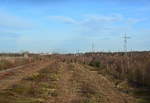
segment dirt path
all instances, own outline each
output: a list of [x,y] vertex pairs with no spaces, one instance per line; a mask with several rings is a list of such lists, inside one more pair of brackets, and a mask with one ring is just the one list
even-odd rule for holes
[[[128,97],[128,96],[121,93],[116,89],[114,88],[112,83],[104,77],[96,72],[92,72],[89,68],[80,64],[71,63],[57,62],[42,62],[20,69],[14,71],[12,76],[8,76],[8,77],[0,81],[0,89],[4,89],[13,84],[18,83],[17,85],[3,91],[0,96],[0,101],[6,101],[7,98],[12,99],[5,103],[23,103],[21,102],[28,103],[136,103],[132,100],[133,99]],[[36,76],[32,74],[38,72]]]
[[55,92],[57,93],[57,96],[52,96],[48,99],[47,103],[73,103],[71,102],[72,100],[75,96],[76,95],[73,91],[74,88],[72,82],[71,82],[73,78],[72,77],[73,74],[71,69],[72,67],[72,65],[71,64],[61,63],[56,64],[60,66],[58,70],[57,68],[58,72],[57,70],[58,74],[56,75],[59,75],[59,80],[55,81],[58,83],[56,83],[57,87]]
[[88,80],[90,86],[91,84],[95,85],[92,87],[97,89],[97,92],[98,90],[101,94],[103,99],[103,102],[101,101],[103,103],[133,103],[135,102],[133,98],[125,94],[120,93],[113,85],[108,79],[101,75],[96,72],[91,71],[83,66],[82,65],[78,65],[78,72],[80,72],[81,76],[86,79]]
[[95,72],[92,72],[88,69],[81,65],[77,64],[68,64],[62,63],[61,66],[60,73],[59,71],[60,77],[60,78],[57,82],[58,89],[57,87],[56,92],[59,94],[55,97],[51,97],[47,103],[133,103],[135,102],[131,99],[133,98],[128,98],[126,95],[122,94],[116,89],[113,86],[106,78],[100,75]]
[[34,73],[37,72],[43,68],[49,65],[51,62],[38,62],[30,64],[29,64],[22,66],[16,67],[18,68],[10,69],[5,71],[1,71],[0,74],[0,89],[5,89],[19,81],[23,79],[21,78],[23,78],[27,76],[29,76]]

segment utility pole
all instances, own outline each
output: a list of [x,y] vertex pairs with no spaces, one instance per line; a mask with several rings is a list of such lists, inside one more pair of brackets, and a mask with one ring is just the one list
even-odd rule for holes
[[124,38],[123,36],[124,40],[124,50],[126,57],[127,55],[128,50],[127,47],[127,40],[131,38],[127,36],[125,32]]
[[[126,63],[125,61],[125,64],[121,64],[123,65],[122,70],[122,76],[126,78],[124,79],[127,79],[126,74],[128,70],[129,66],[129,60],[127,52],[128,53],[127,45],[128,39],[129,39],[131,38],[127,36],[125,32],[123,39],[124,39],[124,46],[123,44],[124,52],[124,56],[125,58],[124,57],[123,62],[124,60],[125,59]],[[124,66],[125,65],[127,66]]]
[[80,52],[78,48],[76,51],[76,56],[79,56],[80,54]]
[[92,49],[91,47],[92,51],[90,52],[94,52],[94,48],[95,48],[93,41],[92,44]]

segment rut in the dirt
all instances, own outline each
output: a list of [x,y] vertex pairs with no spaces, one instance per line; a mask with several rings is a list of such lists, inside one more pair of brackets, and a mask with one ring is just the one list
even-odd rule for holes
[[0,90],[2,89],[6,89],[10,86],[16,83],[21,80],[25,77],[29,76],[36,72],[37,72],[42,69],[48,65],[52,63],[53,62],[36,62],[34,63],[25,65],[19,68],[16,68],[4,71],[5,72],[0,72]]
[[99,75],[95,72],[95,73],[92,72],[88,69],[81,65],[77,64],[65,64],[65,63],[61,65],[60,74],[60,78],[57,82],[58,87],[56,90],[56,91],[58,95],[56,97],[49,99],[48,103],[133,103],[133,102],[132,98],[128,98],[127,96],[122,94],[114,88],[113,87],[111,83],[105,78],[103,76]]
[[121,93],[116,89],[113,86],[106,78],[100,75],[95,72],[90,71],[90,67],[79,64],[72,63],[58,62],[53,62],[48,66],[42,69],[37,73],[33,73],[33,75],[26,77],[24,77],[21,81],[14,85],[13,85],[6,89],[2,91],[0,91],[0,103],[135,103],[132,99]]

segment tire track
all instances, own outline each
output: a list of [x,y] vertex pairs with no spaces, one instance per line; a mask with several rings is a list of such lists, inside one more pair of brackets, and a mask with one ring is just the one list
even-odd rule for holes
[[[15,73],[11,76],[8,76],[4,79],[0,81],[0,89],[4,89],[7,88],[13,84],[18,83],[18,85],[21,85],[17,82],[23,80],[22,83],[28,83],[25,85],[28,85],[31,91],[33,90],[32,95],[33,93],[33,98],[37,100],[41,100],[43,101],[39,103],[134,103],[133,101],[128,99],[129,98],[123,97],[126,96],[122,94],[114,88],[111,82],[101,75],[97,74],[97,72],[92,72],[86,67],[80,64],[74,63],[59,62],[55,61],[50,61],[52,62],[39,62],[22,68],[16,69],[12,72]],[[38,75],[34,77],[35,76],[31,76],[31,78],[28,78],[24,79],[22,78],[29,77],[34,73],[38,71]],[[30,92],[27,92],[27,94],[22,94],[23,98],[28,98],[28,93],[30,96]],[[40,94],[37,90],[41,90]],[[31,81],[33,85],[27,84],[30,83],[31,83]],[[18,93],[17,95],[21,96],[22,95]]]
[[3,71],[0,72],[0,89],[5,89],[21,80],[23,80],[21,79],[27,76],[32,75],[32,73],[38,72],[38,71],[47,66],[52,62],[37,62],[35,63],[29,64],[21,66],[14,68],[13,68]]
[[79,71],[82,75],[81,76],[89,81],[87,82],[90,82],[90,84],[94,84],[96,86],[94,86],[97,90],[98,91],[103,95],[104,100],[105,101],[101,103],[135,103],[134,99],[131,97],[130,97],[127,95],[120,93],[116,88],[115,89],[113,85],[108,79],[101,75],[96,72],[94,72],[90,71],[87,67],[86,69],[83,65],[79,65],[78,63],[78,71],[79,69],[78,73]]
[[101,75],[99,75],[95,72],[91,72],[90,70],[79,64],[65,63],[60,64],[60,66],[61,66],[59,70],[60,79],[57,82],[57,86],[56,91],[58,95],[55,97],[51,97],[47,103],[135,103],[131,100],[129,100],[123,96],[126,96],[124,95],[123,95],[118,91],[113,86],[106,78]]

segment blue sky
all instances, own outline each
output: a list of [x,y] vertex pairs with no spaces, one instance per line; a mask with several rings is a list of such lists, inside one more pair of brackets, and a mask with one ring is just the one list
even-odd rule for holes
[[75,52],[79,50],[83,52],[92,50],[91,49],[92,42],[94,45],[94,49],[97,51],[119,51],[123,50],[123,37],[124,33],[125,33],[132,38],[128,42],[128,50],[150,50],[150,0],[0,0],[0,52],[16,52],[20,51],[43,52]]

